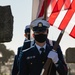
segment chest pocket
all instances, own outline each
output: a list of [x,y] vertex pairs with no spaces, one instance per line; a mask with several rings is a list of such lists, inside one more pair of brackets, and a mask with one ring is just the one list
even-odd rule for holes
[[36,63],[36,56],[29,56],[31,57],[27,57],[27,62],[30,66]]

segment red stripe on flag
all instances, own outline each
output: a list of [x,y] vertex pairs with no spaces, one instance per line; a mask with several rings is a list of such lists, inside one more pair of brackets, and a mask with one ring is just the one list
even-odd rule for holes
[[[45,0],[44,0],[43,4],[41,8],[40,15],[39,13],[38,17],[42,17],[44,14],[44,8]],[[48,0],[47,4],[47,8],[48,7],[51,1],[52,0]]]
[[65,2],[64,9],[70,8],[70,6],[71,0],[66,0]]
[[53,24],[55,21],[59,13],[60,12],[55,12],[57,13],[52,13],[48,19],[48,22],[51,24],[49,25],[53,25]]
[[[58,0],[53,10],[53,11],[48,20],[48,23],[49,21],[50,25],[53,25],[56,19],[60,12],[57,12],[57,7],[58,8],[60,8],[58,10],[61,10],[63,5],[65,2],[65,0]],[[52,13],[54,12],[55,12],[57,13]]]
[[70,34],[68,34],[74,38],[75,38],[75,26],[74,26]]
[[[51,5],[52,11],[57,2],[56,0],[51,0]],[[58,10],[58,7],[55,8]]]
[[72,1],[71,8],[73,9],[68,10],[66,14],[59,27],[59,29],[62,29],[60,30],[65,29],[69,22],[75,12],[75,0],[73,0],[73,3]]
[[54,8],[52,13],[60,11],[65,2],[65,0],[58,0]]
[[58,28],[58,29],[62,30],[66,28],[68,24],[74,13],[75,12],[71,9],[69,10],[68,11],[65,16],[60,25]]

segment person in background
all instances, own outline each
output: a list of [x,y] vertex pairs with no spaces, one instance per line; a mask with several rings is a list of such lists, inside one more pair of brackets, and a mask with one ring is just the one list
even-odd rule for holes
[[30,25],[28,25],[25,27],[24,33],[25,39],[26,37],[25,41],[30,40]]
[[[11,75],[17,75],[19,71],[19,67],[18,66],[19,61],[18,61],[20,53],[21,53],[22,49],[23,46],[19,46],[21,47],[18,47],[18,51],[16,55],[15,56],[12,69]],[[24,34],[25,38],[24,42],[25,42],[29,40],[30,40],[30,25],[28,25],[25,27]]]
[[[32,21],[30,25],[32,30],[33,30],[35,44],[29,48],[25,50],[23,50],[20,58],[19,71],[19,75],[40,75],[43,67],[47,59],[47,58],[51,58],[52,60],[53,61],[51,70],[50,75],[56,75],[56,70],[59,74],[60,75],[67,75],[67,66],[64,60],[62,52],[60,46],[58,46],[56,53],[53,49],[53,45],[51,45],[47,43],[48,29],[50,26],[48,22],[44,20],[37,19],[33,21]],[[53,44],[55,43],[54,41]]]

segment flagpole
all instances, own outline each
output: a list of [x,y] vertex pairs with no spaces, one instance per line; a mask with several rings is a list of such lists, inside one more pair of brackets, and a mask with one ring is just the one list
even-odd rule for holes
[[44,0],[44,18],[42,19],[46,20],[47,16],[47,0]]

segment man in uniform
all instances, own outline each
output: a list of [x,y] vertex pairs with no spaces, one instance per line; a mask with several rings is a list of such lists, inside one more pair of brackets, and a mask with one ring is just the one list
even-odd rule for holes
[[61,49],[60,50],[60,46],[58,46],[57,51],[58,52],[53,51],[53,46],[49,44],[46,42],[48,34],[48,29],[50,26],[48,22],[44,20],[37,19],[33,21],[32,20],[31,24],[30,24],[32,29],[34,33],[34,38],[35,44],[31,47],[27,49],[22,51],[22,54],[20,60],[19,71],[19,75],[40,75],[43,67],[47,59],[47,58],[51,58],[53,62],[53,65],[52,66],[50,75],[56,75],[56,70],[59,74],[60,75],[67,75],[67,65],[65,64]]
[[25,41],[30,40],[30,25],[27,25],[25,28],[24,33],[25,38],[26,37]]
[[[12,75],[17,75],[19,70],[18,63],[19,63],[18,59],[19,61],[20,52],[21,54],[22,48],[24,46],[20,46],[19,48],[18,46],[18,50],[17,55],[15,55],[13,66],[12,71]],[[24,34],[25,38],[24,43],[29,40],[30,40],[30,25],[28,25],[25,27]],[[29,44],[28,45],[29,47]],[[24,49],[25,49],[25,48],[24,47]]]

